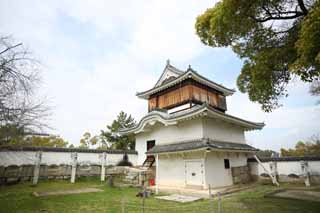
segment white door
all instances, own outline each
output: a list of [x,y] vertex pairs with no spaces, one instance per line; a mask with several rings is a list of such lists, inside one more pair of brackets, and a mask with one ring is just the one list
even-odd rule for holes
[[185,161],[185,167],[186,181],[186,185],[201,186],[203,182],[203,164],[201,160],[188,160],[190,161]]

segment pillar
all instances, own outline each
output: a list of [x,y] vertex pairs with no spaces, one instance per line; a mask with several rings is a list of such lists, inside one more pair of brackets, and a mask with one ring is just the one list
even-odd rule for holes
[[157,153],[156,156],[156,179],[155,177],[156,181],[156,194],[158,194],[159,190],[159,157]]
[[105,172],[106,158],[106,152],[103,152],[101,155],[101,181],[105,181]]
[[300,164],[301,164],[301,168],[304,179],[305,185],[308,187],[310,187],[310,182],[309,169],[308,162],[306,161],[301,161]]
[[42,156],[42,152],[40,151],[38,151],[37,153],[36,151],[35,160],[34,172],[33,179],[33,185],[36,185],[38,182],[40,170],[41,160]]
[[72,164],[71,177],[71,183],[75,183],[76,174],[77,162],[77,153],[75,152],[73,153],[71,153]]

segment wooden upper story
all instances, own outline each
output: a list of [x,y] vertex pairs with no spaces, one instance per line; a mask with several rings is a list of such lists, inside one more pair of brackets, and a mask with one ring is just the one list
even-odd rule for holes
[[201,104],[206,103],[215,108],[223,112],[227,111],[226,101],[226,97],[222,93],[211,88],[190,79],[179,84],[158,93],[151,95],[148,101],[148,108],[149,112],[155,109],[171,109],[175,107],[189,103],[197,104]]
[[190,67],[184,72],[174,67],[168,62],[162,74],[156,84],[153,88],[143,92],[137,93],[138,97],[148,100],[148,110],[149,112],[156,109],[175,110],[180,106],[184,106],[189,104],[190,107],[195,104],[201,104],[205,103],[223,112],[227,111],[226,96],[231,95],[236,91],[232,89],[227,88],[220,84],[218,84],[200,75]]

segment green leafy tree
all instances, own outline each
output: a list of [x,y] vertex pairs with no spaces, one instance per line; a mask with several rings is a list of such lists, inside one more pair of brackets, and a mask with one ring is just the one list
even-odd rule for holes
[[24,128],[20,126],[11,124],[13,125],[9,125],[1,126],[0,129],[0,145],[19,146],[32,146],[53,147],[67,147],[68,144],[69,143],[59,136],[44,134],[37,134],[26,132]]
[[266,157],[270,157],[277,156],[280,154],[272,150],[261,150],[257,152],[257,156],[262,158]]
[[237,80],[237,84],[240,91],[248,94],[251,101],[260,103],[264,111],[269,112],[280,106],[279,99],[288,95],[286,88],[287,85],[295,75],[305,82],[310,82],[319,78],[320,74],[320,4],[319,0],[222,0],[197,18],[195,26],[197,34],[204,44],[214,47],[230,47],[244,62],[241,72]]
[[318,135],[313,135],[310,140],[306,142],[301,141],[297,142],[297,143],[294,149],[285,149],[283,148],[279,151],[281,151],[281,156],[320,156],[320,136]]
[[82,148],[87,149],[91,147],[92,146],[93,146],[97,145],[98,141],[98,137],[96,136],[90,136],[92,135],[88,132],[86,132],[82,135],[84,136],[80,139],[80,144],[79,148]]
[[136,123],[133,117],[122,111],[121,111],[117,117],[117,119],[112,122],[112,124],[107,126],[107,131],[101,130],[101,135],[102,141],[103,139],[106,145],[107,143],[112,144],[110,148],[115,149],[124,149],[122,150],[134,149],[135,144],[135,140],[133,135],[127,136],[128,135],[123,136],[116,133],[120,130],[120,129],[133,127]]
[[50,136],[25,136],[24,138],[11,140],[9,144],[7,145],[20,146],[28,146],[47,147],[59,147],[66,148],[68,144],[69,143],[62,138],[58,136],[52,135],[48,135]]

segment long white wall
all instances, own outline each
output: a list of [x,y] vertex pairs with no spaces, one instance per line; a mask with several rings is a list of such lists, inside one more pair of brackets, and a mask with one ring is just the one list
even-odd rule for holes
[[210,139],[225,141],[239,143],[246,143],[245,140],[245,136],[243,128],[227,123],[223,121],[206,118],[207,119],[203,119],[203,133],[205,138],[212,138]]
[[[280,161],[278,162],[277,163],[277,171],[279,175],[291,175],[289,174],[303,175],[303,172],[301,166],[301,162],[299,161]],[[310,175],[320,175],[320,161],[310,161],[308,162]],[[253,162],[255,163],[250,163],[250,169],[252,174],[255,175],[261,175],[262,173],[266,173],[262,167],[262,166],[257,163]],[[262,163],[265,168],[270,171],[270,162],[264,162]]]
[[[36,155],[36,151],[0,151],[0,166],[21,165],[25,165],[29,164],[33,165],[35,163]],[[42,152],[42,156],[41,163],[48,165],[58,165],[63,164],[70,165],[72,161],[71,156],[72,152]],[[91,153],[79,152],[77,160],[79,164],[101,164],[101,153]],[[107,154],[106,163],[108,165],[114,165],[118,163],[123,158],[123,154]],[[133,154],[128,154],[129,160],[133,165],[137,165],[137,155]]]

